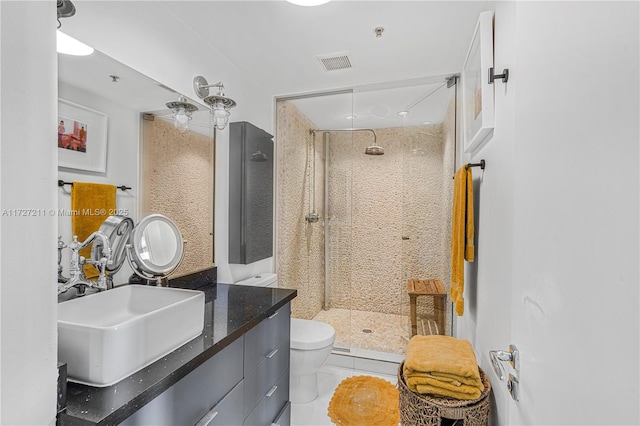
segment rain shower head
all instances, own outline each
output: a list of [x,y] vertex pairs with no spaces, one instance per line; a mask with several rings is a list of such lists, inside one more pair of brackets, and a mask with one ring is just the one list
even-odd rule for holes
[[373,133],[374,140],[373,145],[369,146],[365,149],[365,155],[384,155],[384,148],[377,145],[377,135],[374,129],[362,128],[364,129],[327,129],[323,130],[315,129],[310,129],[309,132],[315,136],[315,132],[360,132],[364,131]]
[[264,162],[268,160],[268,158],[266,154],[258,150],[259,151],[254,152],[250,157],[250,161],[255,162]]
[[[252,153],[250,156],[250,161],[255,162],[264,162],[268,161],[268,156],[260,151],[260,141],[257,142],[256,152]],[[267,138],[265,139],[269,139],[271,138]]]
[[384,155],[384,148],[375,144],[374,145],[368,146],[365,150],[365,154],[368,155]]

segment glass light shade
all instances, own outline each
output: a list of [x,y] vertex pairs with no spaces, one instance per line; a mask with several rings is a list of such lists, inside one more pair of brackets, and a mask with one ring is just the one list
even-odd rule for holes
[[191,114],[187,112],[184,108],[181,108],[173,114],[175,128],[182,134],[189,132],[189,122],[191,119]]
[[213,125],[219,130],[224,130],[229,120],[230,112],[222,106],[216,105],[211,111],[211,116],[213,121]]
[[57,52],[60,53],[77,56],[86,56],[91,54],[95,51],[93,48],[57,30]]
[[331,0],[286,0],[290,3],[302,6],[316,6],[324,4],[329,2]]

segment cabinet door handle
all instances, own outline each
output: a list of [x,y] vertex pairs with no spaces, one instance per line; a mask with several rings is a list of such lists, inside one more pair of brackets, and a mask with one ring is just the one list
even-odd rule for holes
[[269,391],[266,395],[266,397],[271,397],[275,392],[277,389],[277,385],[274,385]]
[[277,314],[278,316],[279,311],[276,311],[276,312],[269,316],[268,319],[273,319]]
[[208,426],[212,421],[218,414],[218,411],[213,411],[216,409],[214,408],[213,408],[202,417],[195,425],[196,426]]
[[277,347],[276,349],[275,349],[267,355],[266,354],[266,358],[271,359],[278,351]]

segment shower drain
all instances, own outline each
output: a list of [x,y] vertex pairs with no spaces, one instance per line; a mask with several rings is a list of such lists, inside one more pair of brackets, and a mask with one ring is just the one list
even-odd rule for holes
[[374,331],[370,329],[363,329],[362,332],[367,333],[371,333]]

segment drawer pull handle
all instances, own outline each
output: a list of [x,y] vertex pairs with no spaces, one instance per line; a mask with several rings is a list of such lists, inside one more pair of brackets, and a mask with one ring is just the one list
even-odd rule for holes
[[268,319],[273,319],[277,314],[278,316],[279,311],[276,311],[276,312],[269,316]]
[[218,415],[218,411],[214,411],[214,409],[212,409],[204,415],[196,424],[195,426],[205,426],[209,425],[214,418]]
[[278,351],[277,347],[276,349],[275,349],[270,353],[266,356],[266,358],[271,359]]
[[266,395],[266,397],[271,397],[275,392],[277,389],[277,385],[274,385],[269,391]]

